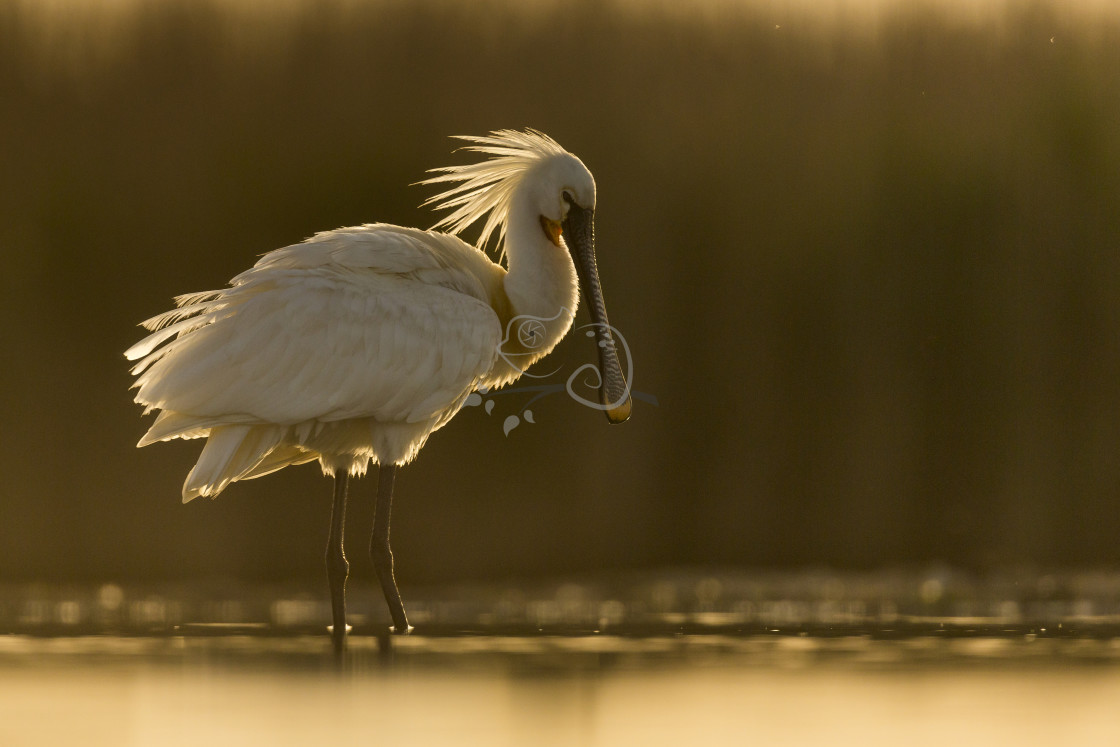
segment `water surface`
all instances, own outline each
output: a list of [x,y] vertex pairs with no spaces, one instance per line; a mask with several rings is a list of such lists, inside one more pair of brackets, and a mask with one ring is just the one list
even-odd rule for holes
[[1120,739],[1115,707],[1120,700],[1120,642],[1115,640],[997,637],[877,639],[869,636],[689,636],[636,639],[612,636],[472,637],[417,637],[401,640],[387,654],[373,637],[355,636],[343,660],[336,662],[322,636],[205,635],[150,638],[8,636],[0,638],[0,742],[6,744],[165,745],[306,745],[341,740],[378,744],[452,745],[909,744],[1110,744]]

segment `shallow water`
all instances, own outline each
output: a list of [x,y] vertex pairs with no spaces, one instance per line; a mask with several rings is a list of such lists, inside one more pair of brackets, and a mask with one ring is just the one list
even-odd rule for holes
[[206,635],[147,637],[86,636],[54,638],[0,635],[0,744],[164,745],[308,745],[343,740],[380,744],[438,745],[901,744],[1112,744],[1120,742],[1120,640],[981,636],[964,638],[766,635],[742,637],[715,635],[637,638],[610,636],[418,636],[395,640],[389,652],[374,637],[353,636],[347,653],[337,661],[323,636]]
[[359,582],[350,589],[352,634],[342,657],[333,656],[324,626],[331,613],[322,588],[199,583],[157,587],[13,585],[0,588],[0,745],[309,745],[335,742],[416,745],[771,745],[1120,744],[1120,574],[1092,571],[1043,574],[1024,571],[981,576],[935,567],[918,571],[761,573],[672,570],[590,579],[407,590],[415,635],[390,638],[379,591]]

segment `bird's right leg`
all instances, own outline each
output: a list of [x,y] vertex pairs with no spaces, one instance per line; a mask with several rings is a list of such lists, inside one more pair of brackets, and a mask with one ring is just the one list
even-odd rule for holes
[[393,463],[378,466],[378,483],[373,528],[370,544],[370,554],[393,621],[392,633],[407,634],[414,630],[408,623],[404,606],[395,579],[393,557],[390,546],[389,533],[391,506],[396,467]]
[[334,475],[334,492],[330,531],[325,557],[328,581],[330,590],[332,611],[332,642],[336,652],[341,652],[345,646],[346,629],[345,612],[345,588],[349,567],[344,550],[344,535],[349,473],[341,470]]

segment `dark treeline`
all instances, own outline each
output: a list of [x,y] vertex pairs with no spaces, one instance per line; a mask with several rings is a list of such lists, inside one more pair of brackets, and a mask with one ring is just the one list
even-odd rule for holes
[[[218,287],[264,252],[338,225],[377,221],[429,226],[423,170],[464,160],[446,136],[506,127],[537,126],[580,155],[599,179],[599,261],[612,318],[634,351],[636,389],[657,397],[618,428],[560,394],[533,404],[535,419],[503,437],[500,423],[530,398],[513,393],[460,415],[399,478],[394,530],[402,583],[684,564],[867,567],[940,561],[972,567],[1114,564],[1120,512],[1120,17],[1072,13],[1056,1],[977,21],[930,8],[827,21],[750,2],[690,15],[635,3],[562,2],[524,11],[519,3],[208,3],[138,1],[117,11],[75,3],[50,18],[35,4],[0,0],[0,238],[4,349],[0,574],[8,580],[168,579],[230,573],[248,579],[318,576],[331,490],[312,465],[232,487],[215,503],[178,504],[179,487],[198,451],[198,442],[132,448],[144,429],[121,352],[141,334],[135,323],[166,308],[174,294]],[[557,380],[591,357],[590,342],[574,335],[542,373],[564,364]],[[362,548],[373,494],[369,479],[359,487],[351,546]],[[358,548],[355,574],[369,575]]]

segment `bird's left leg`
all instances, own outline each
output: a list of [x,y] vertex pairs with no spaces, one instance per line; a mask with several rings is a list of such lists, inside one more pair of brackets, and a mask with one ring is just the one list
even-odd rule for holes
[[341,652],[345,646],[346,627],[345,614],[345,588],[349,567],[344,551],[344,539],[345,519],[349,474],[344,469],[334,475],[334,491],[330,530],[325,559],[331,597],[332,615],[332,642],[336,652]]
[[378,482],[373,529],[370,544],[370,554],[393,621],[393,633],[406,634],[413,630],[408,623],[403,604],[395,579],[392,554],[389,541],[389,531],[392,496],[396,467],[393,463],[378,466]]

